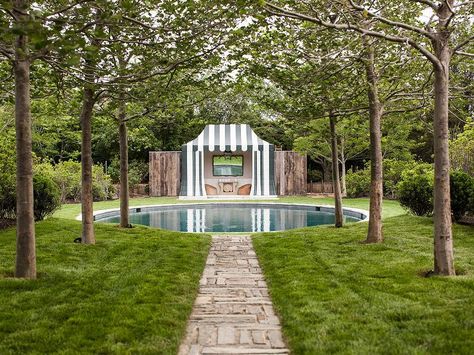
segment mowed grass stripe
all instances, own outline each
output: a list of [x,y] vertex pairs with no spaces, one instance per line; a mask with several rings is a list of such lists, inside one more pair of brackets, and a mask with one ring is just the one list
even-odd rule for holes
[[15,255],[15,231],[11,229],[0,233],[0,353],[145,353],[175,354],[184,333],[187,319],[191,311],[210,244],[209,236],[189,235],[140,227],[124,231],[113,225],[96,225],[97,245],[89,246],[73,243],[73,239],[80,235],[80,223],[66,220],[51,219],[37,224],[37,259],[39,279],[35,281],[16,280],[11,278]]

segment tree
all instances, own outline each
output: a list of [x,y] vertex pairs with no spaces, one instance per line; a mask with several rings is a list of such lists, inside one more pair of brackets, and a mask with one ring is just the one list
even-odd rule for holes
[[[451,224],[449,172],[450,168],[448,142],[449,85],[450,61],[454,54],[473,56],[461,50],[474,40],[472,29],[465,34],[457,35],[454,24],[457,17],[469,26],[471,2],[459,2],[452,0],[445,0],[437,4],[429,0],[417,0],[403,2],[407,10],[405,18],[400,18],[400,3],[395,8],[385,1],[361,2],[347,1],[335,1],[327,8],[305,4],[301,7],[291,8],[278,6],[273,3],[267,3],[268,10],[275,14],[311,22],[332,29],[358,32],[366,36],[370,36],[397,43],[409,45],[431,62],[434,73],[434,143],[435,177],[434,200],[434,270],[437,275],[455,275]],[[431,10],[433,15],[424,28],[419,25],[423,5]],[[361,23],[361,17],[370,20],[376,28],[366,29]],[[436,19],[435,29],[430,25]],[[425,44],[432,45],[432,50]],[[457,44],[452,43],[457,38]]]

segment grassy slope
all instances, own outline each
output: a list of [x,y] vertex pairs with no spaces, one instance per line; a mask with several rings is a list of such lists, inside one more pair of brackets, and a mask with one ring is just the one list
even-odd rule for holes
[[404,215],[385,219],[385,243],[378,245],[366,245],[359,242],[365,238],[366,224],[353,224],[340,230],[330,227],[326,227],[259,235],[254,238],[254,245],[269,286],[276,307],[281,316],[284,332],[295,354],[306,354],[336,352],[351,353],[439,353],[471,353],[474,348],[474,236],[474,227],[454,226],[456,266],[464,275],[451,278],[434,277],[430,278],[419,277],[420,273],[432,269],[432,223],[430,219]]
[[37,224],[37,258],[39,279],[35,281],[16,280],[11,278],[15,252],[15,234],[13,229],[0,232],[0,354],[17,353],[157,353],[174,354],[184,333],[187,319],[193,304],[210,243],[209,237],[154,230],[142,227],[124,231],[110,225],[96,225],[97,246],[87,246],[71,242],[80,234],[80,224],[74,221],[51,219]]
[[[202,201],[193,201],[179,200],[175,198],[169,197],[151,198],[148,197],[144,198],[135,198],[130,200],[130,206],[152,205],[157,204],[189,203],[204,202]],[[321,198],[301,197],[297,197],[284,197],[277,200],[270,200],[269,202],[318,204],[323,205],[334,205],[334,199],[330,198]],[[81,210],[80,204],[69,204],[61,206],[61,209],[56,212],[54,216],[60,218],[75,219]],[[385,200],[384,203],[384,216],[389,217],[405,213],[397,201]],[[360,198],[358,199],[344,199],[344,206],[364,209],[368,209],[369,202],[367,198]],[[119,207],[119,200],[110,201],[94,202],[94,210],[110,209]],[[239,202],[249,202],[247,203],[257,202],[254,200],[249,200],[247,201],[236,201]]]

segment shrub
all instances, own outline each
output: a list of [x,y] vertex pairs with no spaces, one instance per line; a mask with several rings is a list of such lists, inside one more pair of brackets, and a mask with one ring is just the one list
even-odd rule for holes
[[15,189],[16,183],[16,164],[15,143],[14,136],[5,135],[3,131],[0,135],[0,218],[4,219],[15,218],[16,202],[16,193]]
[[363,169],[355,172],[348,171],[346,177],[346,181],[347,197],[361,197],[368,196],[370,189],[370,169]]
[[52,178],[46,174],[36,173],[33,178],[34,192],[34,211],[35,221],[43,220],[46,216],[50,215],[57,209],[61,206],[61,193],[59,188]]
[[458,170],[451,173],[450,179],[451,199],[451,207],[454,219],[457,221],[463,217],[467,212],[472,212],[472,204],[474,197],[474,178],[462,171]]
[[[63,203],[67,201],[80,201],[81,195],[81,162],[65,161],[64,162],[60,162],[54,166],[47,162],[43,162],[35,167],[35,171],[45,174],[51,177],[58,186],[60,190],[60,198]],[[99,201],[113,198],[114,193],[114,189],[109,176],[105,174],[101,165],[94,165],[92,173],[93,183],[93,198],[95,201]]]
[[[129,162],[128,176],[129,182],[129,187],[132,188],[137,185],[147,180],[147,176],[149,171],[149,167],[147,163],[140,161],[134,160]],[[120,163],[118,159],[114,159],[110,165],[108,171],[112,180],[112,182],[118,184],[120,181]]]
[[430,215],[433,210],[433,184],[434,178],[433,171],[430,165],[426,164],[420,164],[414,168],[405,170],[402,174],[402,178],[397,187],[397,192],[401,205],[408,209],[414,214],[420,216]]

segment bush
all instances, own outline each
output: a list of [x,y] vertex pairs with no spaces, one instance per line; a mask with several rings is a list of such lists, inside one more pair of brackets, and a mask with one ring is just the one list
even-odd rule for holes
[[414,168],[405,170],[402,174],[402,178],[397,187],[397,192],[401,205],[408,209],[414,214],[420,216],[430,215],[433,210],[433,185],[434,177],[432,167],[428,164],[420,164]]
[[[65,161],[64,162],[60,162],[54,166],[47,162],[43,162],[35,167],[35,171],[44,173],[51,177],[59,187],[60,191],[60,198],[63,203],[67,201],[80,201],[81,197],[81,162]],[[113,198],[115,190],[108,175],[104,173],[103,169],[101,165],[94,165],[92,173],[93,183],[93,198],[95,201],[99,201]]]
[[[147,163],[140,161],[134,160],[129,162],[128,177],[129,183],[129,187],[132,188],[137,185],[147,180],[147,178],[149,171],[149,167]],[[118,184],[120,181],[120,163],[118,159],[114,159],[110,165],[108,171],[112,180],[112,182]]]
[[450,181],[451,197],[451,207],[453,215],[453,218],[457,221],[463,217],[467,212],[473,212],[472,204],[474,199],[474,178],[462,171],[457,170],[451,173]]
[[348,171],[346,177],[346,188],[348,197],[361,197],[368,196],[370,191],[370,182],[371,178],[369,169],[363,169],[355,172]]
[[38,221],[43,220],[46,216],[50,215],[61,206],[61,193],[59,188],[52,178],[46,174],[36,173],[33,178],[34,192],[34,212],[35,220]]
[[3,131],[0,135],[0,219],[6,219],[15,218],[16,202],[16,193],[15,189],[16,183],[16,162],[15,143],[14,136],[4,135]]

